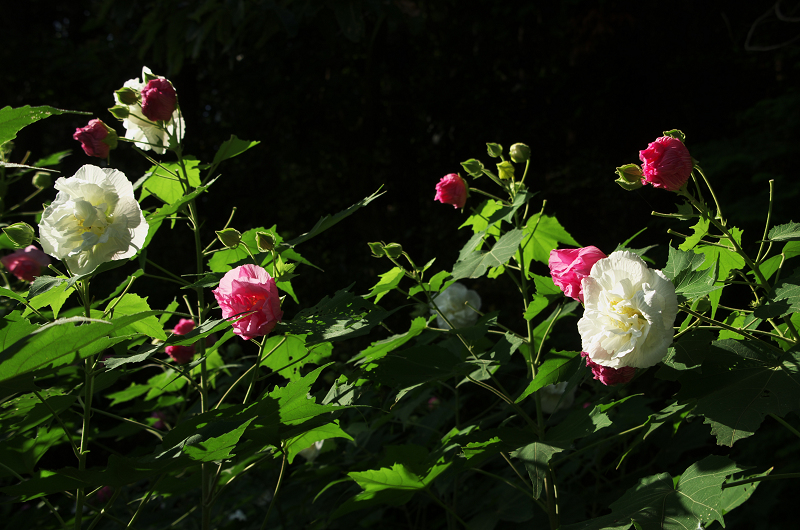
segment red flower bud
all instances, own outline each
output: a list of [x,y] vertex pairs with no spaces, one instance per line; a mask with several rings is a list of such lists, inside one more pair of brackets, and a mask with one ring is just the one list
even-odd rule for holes
[[162,78],[150,80],[142,91],[142,112],[150,121],[169,121],[177,106],[177,98],[175,90],[171,83],[167,80]]
[[693,164],[691,156],[682,141],[676,138],[664,136],[649,144],[647,149],[640,152],[640,158],[643,163],[642,171],[646,182],[658,188],[662,188],[672,191],[677,191],[682,188],[691,175]]
[[118,136],[116,132],[98,119],[92,119],[85,127],[76,129],[73,138],[81,143],[83,149],[88,156],[92,156],[100,158],[108,158],[110,149],[116,148],[117,144]]

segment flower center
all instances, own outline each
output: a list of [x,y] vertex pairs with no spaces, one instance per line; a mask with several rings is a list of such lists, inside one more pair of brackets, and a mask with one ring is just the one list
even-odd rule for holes
[[76,210],[74,217],[81,233],[84,234],[90,232],[98,237],[103,235],[111,221],[110,216],[106,216],[106,212],[107,206],[105,202],[97,206],[92,205],[86,201],[80,201],[79,206]]
[[643,328],[647,323],[647,321],[639,310],[634,307],[628,300],[620,299],[610,301],[611,317],[616,323],[619,329],[623,332],[629,332],[633,331],[636,335],[641,334]]

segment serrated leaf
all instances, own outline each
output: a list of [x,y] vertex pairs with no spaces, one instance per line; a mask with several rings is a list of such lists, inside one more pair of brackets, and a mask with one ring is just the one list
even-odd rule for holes
[[333,438],[344,438],[348,440],[354,440],[351,436],[341,429],[337,419],[335,422],[315,428],[301,435],[289,439],[285,444],[287,452],[287,461],[291,464],[298,453],[309,447],[316,442],[326,440]]
[[32,107],[28,105],[18,108],[13,108],[9,106],[0,109],[0,145],[14,139],[18,131],[35,122],[53,115],[70,114],[76,114],[91,115],[87,112],[66,110],[45,106]]
[[214,157],[212,164],[213,166],[217,166],[223,161],[234,157],[259,144],[261,141],[251,141],[239,139],[235,135],[231,135],[230,139],[226,140],[217,151]]
[[[34,285],[32,285],[28,295],[29,303],[31,307],[25,309],[22,316],[27,317],[34,312],[32,309],[39,309],[45,306],[50,306],[53,312],[53,317],[57,318],[62,306],[75,290],[67,284],[66,280],[59,278],[53,278],[55,281],[48,281],[41,283],[37,286],[38,293],[32,297],[30,293],[34,291]],[[51,278],[39,276],[34,283],[42,278]]]
[[[733,249],[732,243],[726,239],[722,239],[718,242],[723,245],[727,245],[731,249],[727,249],[717,246],[711,246],[703,245],[696,247],[695,252],[706,254],[706,261],[699,268],[701,269],[712,268],[716,265],[717,273],[717,285],[721,286],[728,277],[732,270],[740,269],[745,266],[745,260],[737,253]],[[712,319],[716,314],[721,296],[723,290],[719,289],[709,293],[709,300],[712,305]],[[741,245],[741,241],[742,231],[737,228],[733,227],[729,230],[737,244]]]
[[630,489],[618,500],[611,504],[612,514],[580,523],[563,526],[564,530],[599,530],[611,528],[624,528],[634,522],[644,530],[683,530],[699,528],[704,524],[715,521],[724,522],[720,507],[722,496],[722,485],[727,477],[741,469],[726,457],[720,456],[709,456],[685,469],[677,483],[673,486],[673,479],[667,472],[641,479],[637,485]]
[[768,239],[771,241],[796,241],[800,240],[800,223],[791,222],[786,224],[775,226],[768,233]]
[[530,271],[530,263],[535,260],[547,265],[550,252],[562,245],[580,246],[558,221],[555,217],[539,214],[535,214],[528,219],[525,228],[525,238],[522,244],[523,248],[523,259],[525,270]]
[[[111,310],[109,314],[112,321],[122,316],[146,312],[150,312],[150,308],[147,302],[147,298],[143,298],[133,293],[126,293],[121,297],[110,301],[107,307],[106,311]],[[167,336],[163,329],[161,324],[156,316],[149,316],[136,321],[129,326],[121,329],[115,332],[117,334],[128,334],[141,333],[155,339],[162,340],[166,340]]]
[[692,249],[701,241],[704,236],[708,234],[710,224],[710,220],[704,217],[699,219],[697,223],[692,228],[694,233],[684,241],[678,248],[684,251],[688,251]]
[[787,354],[787,359],[780,363],[775,360],[775,352],[761,343],[749,340],[728,340],[713,342],[701,367],[702,373],[691,371],[682,372],[678,378],[683,386],[677,397],[682,401],[693,398],[698,400],[694,413],[705,417],[705,422],[711,425],[718,444],[731,446],[737,441],[752,435],[760,426],[765,416],[770,413],[781,416],[800,407],[796,397],[800,391],[800,352],[795,351]]
[[670,279],[674,285],[679,302],[685,300],[694,300],[722,288],[715,285],[717,279],[716,268],[712,267],[707,269],[703,266],[705,258],[690,251],[686,252],[670,247],[668,264],[662,272]]
[[[152,166],[149,171],[150,176],[142,186],[143,190],[140,200],[144,199],[149,194],[154,195],[168,205],[175,203],[190,190],[185,190],[184,186],[176,175],[183,177],[181,165],[177,163],[164,162],[159,165]],[[184,163],[189,184],[193,189],[201,185],[200,173],[198,160],[187,159]]]
[[772,295],[768,298],[767,303],[757,308],[754,313],[756,317],[762,319],[780,317],[796,312],[800,312],[800,269],[796,269],[790,276],[781,280],[773,291]]
[[412,322],[408,331],[373,343],[367,348],[349,360],[350,363],[364,364],[378,360],[420,334],[427,326],[427,322],[425,318],[421,317],[417,317]]
[[370,298],[375,296],[375,303],[379,302],[381,298],[387,294],[396,287],[405,275],[404,270],[400,267],[395,267],[384,273],[379,275],[381,279],[377,284],[370,289],[370,293],[364,298]]
[[456,280],[467,277],[472,278],[477,278],[483,276],[486,272],[488,268],[501,266],[509,260],[517,251],[524,235],[522,230],[514,229],[502,236],[488,252],[475,251],[464,259],[457,262],[454,266],[452,273],[453,279]]
[[576,370],[581,361],[580,352],[561,351],[549,353],[546,360],[542,364],[537,371],[536,376],[522,393],[514,402],[519,403],[528,396],[547,385],[554,384],[564,380]]
[[[261,365],[269,368],[291,381],[299,380],[302,376],[302,367],[311,364],[320,365],[331,355],[332,347],[331,343],[322,343],[312,348],[308,348],[303,337],[291,335],[286,335],[285,337],[275,336],[269,338],[263,348],[264,355],[269,355],[262,360]],[[280,345],[276,350],[272,351],[279,343]]]

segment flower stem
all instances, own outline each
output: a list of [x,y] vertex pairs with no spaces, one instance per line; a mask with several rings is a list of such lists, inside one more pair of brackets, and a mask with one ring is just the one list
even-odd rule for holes
[[282,451],[283,455],[281,466],[277,483],[265,517],[261,526],[261,530],[265,529],[272,509],[274,505],[278,495],[282,481],[285,469],[286,461],[286,455],[285,448],[282,447]]

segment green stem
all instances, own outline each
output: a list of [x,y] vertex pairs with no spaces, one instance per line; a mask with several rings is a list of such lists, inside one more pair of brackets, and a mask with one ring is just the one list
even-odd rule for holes
[[38,391],[34,389],[33,392],[36,396],[48,409],[61,427],[64,431],[69,441],[71,447],[76,458],[80,459],[80,452],[74,441],[71,433],[66,427],[61,419],[59,415],[49,404]]
[[773,413],[769,413],[770,416],[777,421],[782,424],[785,428],[791,432],[800,439],[800,432],[783,419]]
[[773,204],[774,180],[770,179],[768,183],[769,185],[769,196],[768,211],[765,226],[764,233],[760,244],[758,253],[755,261],[759,263],[761,262],[764,245],[767,240],[771,219]]
[[[243,401],[243,405],[246,405],[258,373],[258,368],[261,364],[262,360],[263,348],[268,337],[265,335],[259,347],[259,351],[256,363],[255,363],[252,375]],[[275,351],[288,339],[285,335],[272,349],[263,359],[267,358]]]
[[137,421],[127,418],[105,411],[101,409],[95,409],[94,412],[109,417],[116,419],[119,421],[126,422],[137,426],[148,431],[150,433],[157,437],[160,440],[164,439],[162,433],[153,427]]
[[783,355],[783,350],[768,342],[762,340],[751,333],[742,329],[733,327],[713,319],[702,314],[694,311],[686,307],[680,307],[681,310],[699,319],[710,323],[719,328],[734,332],[752,340],[760,342]]
[[134,514],[129,522],[125,528],[132,528],[135,522],[138,518],[140,514],[143,507],[147,502],[152,495],[155,488],[160,481],[160,480],[166,475],[162,474],[154,481],[146,494],[142,499],[139,504]]
[[279,474],[278,481],[268,508],[267,513],[265,517],[261,526],[261,530],[265,529],[272,509],[274,505],[278,495],[282,481],[285,469],[286,459],[286,455],[285,448],[282,448],[283,457]]
[[[78,463],[79,471],[84,471],[86,466],[86,456],[88,449],[93,392],[94,375],[93,368],[96,356],[92,355],[84,359],[85,382],[84,387],[84,405],[82,427],[79,451],[78,452]],[[81,487],[77,489],[76,498],[76,510],[74,522],[74,526],[75,530],[80,530],[82,521],[83,510],[83,506],[85,499],[85,488]],[[89,284],[88,279],[80,281],[83,298],[85,316],[91,319],[91,304]]]

